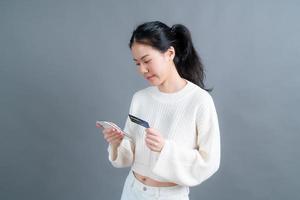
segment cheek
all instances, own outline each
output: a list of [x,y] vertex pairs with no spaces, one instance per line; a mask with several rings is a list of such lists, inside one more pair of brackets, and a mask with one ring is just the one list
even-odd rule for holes
[[156,60],[152,62],[151,65],[152,73],[154,73],[158,75],[161,74],[165,73],[166,69],[166,64],[167,63],[163,62],[163,60]]
[[155,62],[156,61],[150,61],[152,62],[148,64],[148,68],[149,68],[151,73],[157,73],[159,70],[159,63]]

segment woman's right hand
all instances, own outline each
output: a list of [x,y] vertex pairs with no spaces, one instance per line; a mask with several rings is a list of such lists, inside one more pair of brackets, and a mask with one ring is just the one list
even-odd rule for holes
[[112,146],[117,147],[119,146],[121,142],[124,137],[123,133],[119,130],[112,128],[104,128],[102,132],[103,132],[104,137],[106,141],[112,145]]

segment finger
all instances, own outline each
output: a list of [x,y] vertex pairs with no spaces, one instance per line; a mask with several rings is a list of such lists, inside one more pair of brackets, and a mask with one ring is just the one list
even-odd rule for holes
[[111,132],[104,132],[103,135],[104,133],[104,137],[106,140],[109,136],[110,137],[115,134],[112,130]]
[[105,133],[110,133],[114,132],[121,133],[121,131],[117,129],[113,128],[107,128],[102,131]]
[[155,129],[151,128],[147,128],[146,127],[145,132],[150,133],[155,132]]
[[120,136],[116,135],[111,135],[113,136],[109,136],[105,139],[109,142],[110,142],[114,140],[116,138]]
[[146,135],[146,137],[144,138],[151,140],[155,142],[159,142],[159,140],[160,142],[159,137],[152,135]]
[[156,136],[160,134],[156,132],[158,131],[153,130],[149,130],[145,133],[147,133],[147,135],[151,135]]
[[100,124],[96,123],[96,127],[98,128],[102,128],[104,127]]
[[152,150],[154,146],[151,142],[148,141],[144,142],[146,143],[146,146]]
[[111,134],[114,135],[122,135],[122,132],[118,130],[114,130],[116,131],[112,131]]
[[159,141],[153,140],[146,138],[146,143],[147,143],[152,146],[156,146],[160,143],[158,142]]
[[111,133],[106,135],[106,138],[107,140],[118,136],[121,136],[122,134],[115,132],[111,132]]
[[114,131],[114,129],[112,128],[104,128],[102,132],[105,133],[109,133]]
[[106,133],[105,135],[104,133],[104,139],[107,140],[110,136],[111,138],[111,134],[110,133]]
[[124,137],[121,135],[115,135],[114,137],[110,137],[107,141],[111,143],[111,142],[115,142],[120,140]]
[[107,139],[107,138],[112,136],[116,134],[122,134],[116,131],[110,130],[112,131],[107,131],[102,134],[104,134],[104,138]]
[[152,151],[158,151],[158,149],[155,145],[148,143],[146,143],[146,146]]
[[159,135],[151,134],[146,134],[145,136],[149,138],[159,138]]

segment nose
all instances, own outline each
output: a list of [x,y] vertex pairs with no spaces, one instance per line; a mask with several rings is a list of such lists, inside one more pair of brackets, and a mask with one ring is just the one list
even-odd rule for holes
[[148,69],[142,64],[140,64],[139,69],[140,73],[143,74],[144,74],[148,72]]

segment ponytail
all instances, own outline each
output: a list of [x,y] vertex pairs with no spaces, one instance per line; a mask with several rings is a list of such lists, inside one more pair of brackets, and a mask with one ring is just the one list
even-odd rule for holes
[[173,46],[175,50],[175,56],[173,61],[180,76],[192,82],[208,92],[213,90],[205,88],[204,82],[205,76],[204,67],[193,45],[191,36],[190,32],[184,25],[180,24],[174,24],[171,28],[161,22],[157,21],[152,21],[154,22],[149,22],[139,25],[133,33],[129,45],[130,49],[134,42],[138,42],[149,45],[161,51],[161,52],[165,52],[170,46]]

